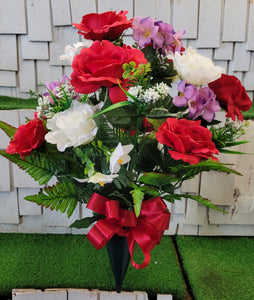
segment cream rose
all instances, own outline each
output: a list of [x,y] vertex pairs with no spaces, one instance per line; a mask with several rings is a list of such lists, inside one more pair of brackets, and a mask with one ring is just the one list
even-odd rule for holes
[[61,61],[65,61],[67,63],[72,63],[74,56],[78,55],[83,48],[88,48],[92,45],[93,41],[87,41],[83,42],[78,42],[73,44],[73,46],[69,45],[66,46],[64,52],[66,54],[64,54],[58,57]]
[[186,50],[186,54],[182,54],[182,55],[178,52],[172,55],[169,55],[169,58],[173,59],[173,61],[175,68],[182,80],[186,80],[186,83],[190,83],[199,86],[204,85],[217,79],[221,77],[221,74],[225,72],[224,68],[219,66],[215,66],[211,59],[207,57],[203,56],[196,52],[197,51],[189,46]]
[[52,130],[46,134],[45,138],[48,143],[55,144],[57,145],[57,149],[61,152],[65,151],[66,148],[71,147],[76,147],[80,145],[86,144],[90,142],[95,138],[98,128],[94,120],[89,118],[93,116],[93,107],[87,104],[74,101],[73,105],[67,110],[56,114],[52,118],[47,121],[47,128]]

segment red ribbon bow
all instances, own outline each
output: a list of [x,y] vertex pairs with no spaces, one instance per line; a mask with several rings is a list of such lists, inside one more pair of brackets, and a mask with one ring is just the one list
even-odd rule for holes
[[[87,238],[92,244],[98,250],[105,246],[108,241],[116,234],[127,237],[127,239],[132,265],[137,269],[145,268],[149,264],[151,255],[150,253],[156,244],[159,244],[164,231],[169,227],[170,214],[167,210],[166,205],[160,197],[157,197],[143,202],[142,205],[140,214],[138,218],[135,215],[133,211],[128,211],[121,208],[120,207],[119,201],[112,200],[96,193],[94,193],[88,202],[87,207],[97,213],[105,215],[105,219],[100,219],[87,234]],[[136,243],[139,245],[144,255],[144,261],[140,264],[136,264],[133,259],[134,248]]]

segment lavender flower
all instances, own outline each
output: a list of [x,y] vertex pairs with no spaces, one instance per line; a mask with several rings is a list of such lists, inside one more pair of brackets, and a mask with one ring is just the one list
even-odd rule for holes
[[208,87],[204,87],[199,89],[193,84],[188,84],[187,85],[185,81],[181,81],[178,85],[177,89],[180,95],[173,97],[173,104],[178,107],[183,107],[187,105],[189,109],[189,113],[188,118],[195,120],[200,116],[207,121],[210,122],[215,118],[215,112],[219,112],[221,108],[219,104],[216,100],[216,96],[212,90]]
[[217,112],[221,110],[221,108],[218,101],[215,100],[216,96],[214,92],[208,87],[204,87],[199,90],[199,105],[201,109],[202,112],[201,113],[202,118],[209,122],[213,121],[213,120],[215,117],[215,112]]
[[174,53],[182,50],[182,44],[180,39],[186,31],[183,30],[176,33],[173,28],[172,25],[159,21],[154,22],[154,19],[150,17],[144,18],[138,17],[134,17],[132,28],[133,28],[133,37],[138,43],[139,47],[143,47],[147,45],[152,42],[154,49],[158,50],[161,49],[164,56],[168,52]]
[[178,107],[182,107],[192,100],[195,100],[198,96],[198,91],[196,86],[192,84],[186,84],[186,82],[185,81],[181,81],[178,85],[177,89],[180,94],[180,95],[174,97],[173,100],[173,104]]
[[143,47],[150,43],[151,42],[153,38],[155,38],[159,29],[159,27],[154,25],[154,19],[150,17],[144,18],[138,17],[134,17],[133,24],[132,23],[133,31],[133,36],[134,40],[138,42],[139,47]]

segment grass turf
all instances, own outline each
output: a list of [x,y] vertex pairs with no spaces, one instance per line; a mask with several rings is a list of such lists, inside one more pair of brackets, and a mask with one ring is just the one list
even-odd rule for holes
[[[41,289],[53,287],[60,288],[82,288],[106,290],[115,290],[114,279],[105,247],[97,252],[84,235],[49,235],[27,234],[0,234],[0,295],[8,295],[13,288],[39,288]],[[138,290],[145,291],[152,296],[159,293],[173,294],[174,299],[184,299],[185,295],[185,290],[180,268],[177,262],[172,241],[170,237],[166,236],[162,238],[160,245],[156,246],[152,252],[151,261],[148,267],[142,270],[137,270],[129,265],[123,285],[121,290],[130,291]],[[135,256],[136,261],[141,263],[142,257],[140,251],[136,251]]]
[[9,97],[7,96],[0,96],[0,109],[3,110],[22,109],[36,109],[38,100],[34,98],[26,99]]
[[244,112],[243,113],[244,119],[249,120],[247,119],[252,120],[254,120],[254,100],[251,107],[248,111]]
[[176,236],[177,245],[181,256],[182,263],[190,285],[195,300],[250,300],[254,299],[254,239],[243,237],[202,237]]

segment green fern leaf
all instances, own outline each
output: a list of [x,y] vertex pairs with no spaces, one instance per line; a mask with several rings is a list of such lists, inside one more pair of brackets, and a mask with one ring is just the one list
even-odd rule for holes
[[194,177],[199,173],[206,171],[210,171],[213,170],[218,172],[231,173],[235,174],[236,175],[241,175],[240,173],[228,167],[232,165],[233,164],[226,164],[215,161],[211,161],[209,158],[207,161],[203,161],[195,165],[187,165],[182,164],[174,166],[169,166],[170,171],[178,178],[179,178],[178,183],[178,185],[182,183],[184,181],[190,179]]
[[45,193],[41,192],[40,192],[36,195],[26,196],[25,199],[26,200],[37,203],[37,204],[45,207],[49,207],[52,211],[54,208],[57,212],[59,210],[63,213],[67,211],[67,216],[70,217],[74,211],[77,205],[79,198],[78,200],[78,195],[76,191],[76,186],[69,182],[65,182],[61,183],[58,183],[51,187],[47,187],[43,189]]
[[131,192],[134,204],[134,211],[137,218],[140,215],[141,207],[144,197],[144,193],[140,190],[136,189],[132,191]]
[[12,139],[13,139],[13,137],[15,133],[17,130],[18,129],[14,127],[9,124],[2,121],[0,121],[0,127],[6,134],[6,135]]
[[176,199],[179,200],[182,198],[189,198],[198,202],[209,208],[211,208],[224,213],[228,214],[229,213],[221,209],[212,203],[211,202],[209,199],[205,198],[202,197],[198,195],[180,194],[174,194],[176,195],[172,195],[171,197]]
[[96,122],[98,127],[97,138],[98,140],[102,140],[104,145],[111,147],[116,145],[118,142],[118,137],[115,133],[113,129],[113,128],[110,127],[107,120],[106,120],[105,116],[101,115],[95,118],[95,122]]
[[3,149],[2,151],[1,149],[0,154],[1,155],[8,159],[12,162],[19,166],[19,168],[20,168],[26,171],[34,180],[38,181],[40,185],[42,185],[46,183],[54,176],[56,167],[54,161],[50,160],[47,158],[40,155],[34,155],[26,156],[24,160],[20,158],[21,157],[17,154],[12,154],[6,153]]

